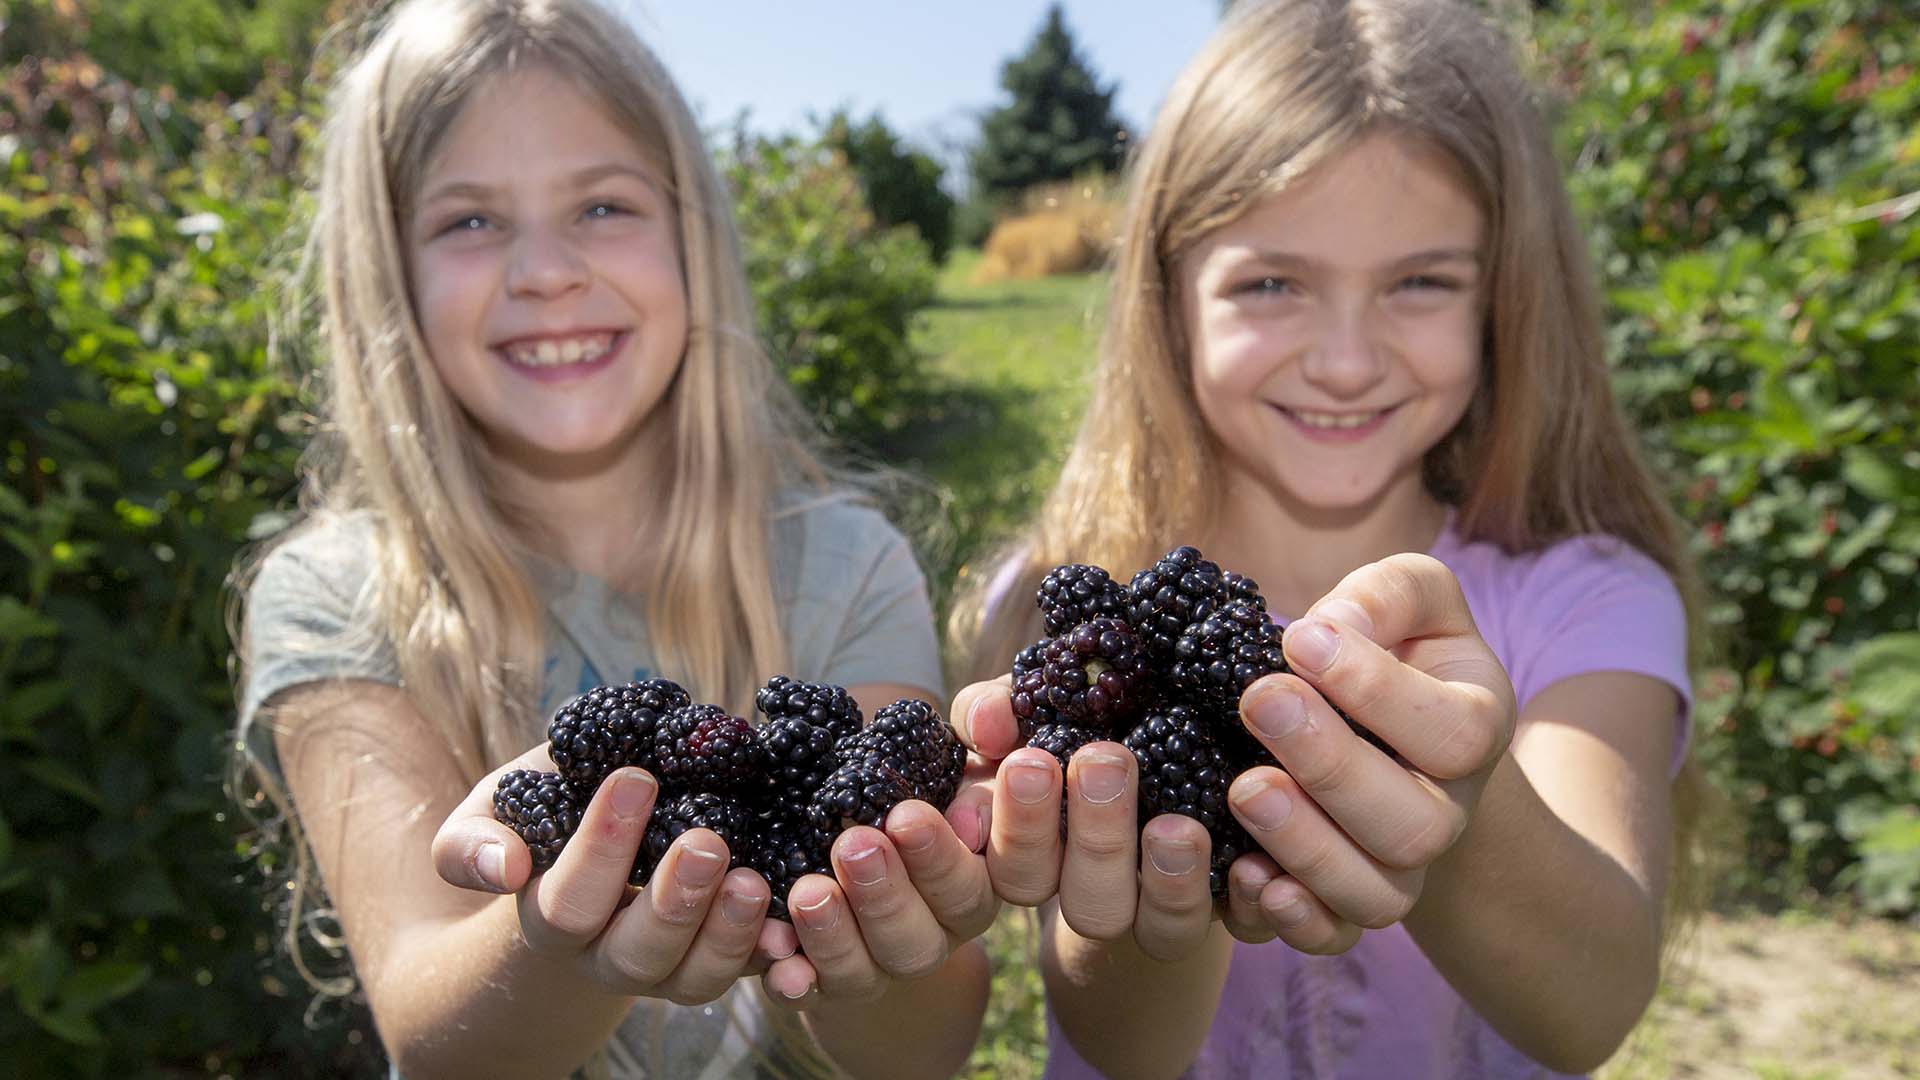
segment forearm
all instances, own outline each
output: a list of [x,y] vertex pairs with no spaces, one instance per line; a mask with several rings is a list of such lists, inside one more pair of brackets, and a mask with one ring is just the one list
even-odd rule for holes
[[949,1076],[962,1069],[978,1037],[988,998],[990,975],[984,947],[975,939],[954,950],[943,967],[928,978],[895,982],[878,1001],[826,1002],[803,1014],[804,1024],[823,1051],[846,1073],[854,1077]]
[[468,917],[398,940],[382,975],[373,972],[367,988],[383,1043],[401,1073],[412,1080],[444,1076],[555,1077],[567,1074],[604,1045],[635,999],[601,992],[569,966],[528,950],[521,935],[513,896],[501,896]]
[[1657,984],[1661,897],[1617,860],[1568,826],[1546,804],[1510,755],[1498,763],[1470,826],[1456,845],[1429,869],[1421,898],[1404,921],[1409,931],[1452,986],[1509,1041],[1544,1064],[1561,1071],[1584,1073],[1608,1058],[1639,1019]]
[[1177,1076],[1196,1058],[1212,1023],[1231,957],[1232,940],[1220,923],[1213,923],[1202,946],[1185,958],[1169,963],[1150,958],[1127,937],[1113,942],[1095,942],[1076,934],[1051,907],[1045,918],[1041,948],[1042,973],[1050,1006],[1064,1034],[1084,1059],[1104,1075],[1115,1078]]

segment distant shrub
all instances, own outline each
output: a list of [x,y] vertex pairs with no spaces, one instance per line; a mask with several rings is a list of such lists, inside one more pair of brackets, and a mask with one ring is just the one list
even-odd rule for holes
[[857,124],[842,110],[829,119],[823,138],[825,144],[841,153],[857,174],[868,208],[881,227],[908,225],[919,234],[935,264],[944,262],[953,243],[955,200],[941,186],[943,169],[932,157],[903,143],[877,114]]

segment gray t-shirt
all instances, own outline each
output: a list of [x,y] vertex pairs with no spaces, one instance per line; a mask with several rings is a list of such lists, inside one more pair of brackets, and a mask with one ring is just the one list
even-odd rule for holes
[[[943,701],[939,653],[925,580],[906,541],[880,514],[845,497],[790,500],[771,522],[772,568],[795,678],[848,686],[886,681],[921,688]],[[335,678],[401,684],[395,652],[378,627],[372,609],[373,521],[365,514],[346,516],[308,529],[268,555],[248,595],[248,679],[240,698],[239,731],[248,748],[269,770],[278,771],[270,725],[255,722],[261,706],[279,690]],[[795,1075],[810,1072],[807,1049],[776,1037],[758,989],[743,981],[712,1005],[688,1007],[647,999],[636,1004],[602,1057],[611,1076],[695,1078]],[[558,706],[585,689],[661,675],[651,644],[640,598],[618,592],[603,581],[556,564],[536,565],[533,578],[547,601],[547,646],[541,690],[540,727],[529,734],[530,746]]]

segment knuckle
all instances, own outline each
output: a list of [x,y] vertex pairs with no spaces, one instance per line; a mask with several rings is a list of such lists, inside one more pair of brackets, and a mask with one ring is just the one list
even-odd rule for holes
[[943,942],[930,942],[883,964],[884,970],[897,979],[914,980],[925,978],[932,975],[944,965],[947,955]]
[[539,919],[545,931],[542,935],[548,942],[556,944],[581,942],[590,938],[597,932],[604,920],[564,890],[542,891],[537,906]]
[[1134,837],[1130,828],[1123,828],[1101,826],[1072,829],[1069,834],[1069,841],[1072,852],[1077,855],[1099,860],[1108,860],[1131,857],[1134,849]]

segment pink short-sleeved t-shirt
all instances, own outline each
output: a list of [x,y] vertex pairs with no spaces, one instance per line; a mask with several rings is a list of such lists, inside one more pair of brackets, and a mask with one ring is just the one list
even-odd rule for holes
[[[1514,1080],[1562,1077],[1521,1054],[1491,1029],[1444,980],[1401,925],[1364,933],[1356,947],[1339,956],[1309,956],[1278,943],[1236,944],[1214,1025],[1188,1077],[1197,1080],[1231,1077],[1444,1080],[1479,1078]],[[1535,694],[1560,679],[1588,672],[1625,671],[1647,675],[1672,685],[1678,698],[1671,771],[1676,773],[1687,751],[1692,699],[1683,604],[1672,581],[1655,562],[1629,545],[1607,537],[1569,539],[1537,552],[1513,555],[1491,543],[1462,541],[1454,534],[1451,516],[1430,553],[1450,568],[1460,582],[1480,632],[1508,671],[1522,710]],[[1045,1075],[1052,1080],[1077,1080],[1100,1075],[1072,1049],[1049,1012],[1049,1057]]]

